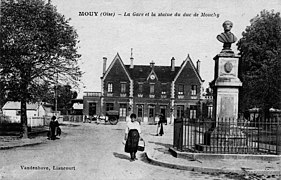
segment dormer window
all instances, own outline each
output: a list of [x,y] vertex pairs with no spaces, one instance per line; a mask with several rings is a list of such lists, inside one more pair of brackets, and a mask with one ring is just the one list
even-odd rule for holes
[[197,85],[192,85],[191,88],[191,95],[197,95]]
[[179,84],[178,87],[178,93],[179,95],[183,95],[184,93],[184,85],[183,84]]
[[143,92],[143,83],[139,83],[138,86],[139,84],[138,88],[138,92],[141,93]]
[[121,83],[121,93],[125,93],[126,91],[126,83]]
[[108,92],[111,93],[113,92],[113,84],[110,82],[109,81],[107,88]]
[[161,86],[161,95],[166,95],[167,91],[167,84],[166,83],[162,83]]
[[150,94],[154,94],[155,90],[155,84],[150,84]]

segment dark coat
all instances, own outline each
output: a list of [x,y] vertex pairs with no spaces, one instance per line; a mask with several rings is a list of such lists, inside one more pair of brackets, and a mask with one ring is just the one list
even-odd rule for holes
[[59,124],[58,121],[51,121],[49,125],[50,131],[50,138],[53,140],[57,139],[56,138],[56,137],[57,131],[56,133],[58,126],[59,128]]

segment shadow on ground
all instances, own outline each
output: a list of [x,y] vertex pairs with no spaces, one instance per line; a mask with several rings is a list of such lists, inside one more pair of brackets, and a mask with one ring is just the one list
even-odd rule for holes
[[148,141],[150,143],[154,143],[154,144],[162,146],[168,149],[169,148],[173,146],[171,144],[167,144],[158,142]]
[[117,158],[128,160],[131,160],[129,156],[129,155],[122,154],[115,152],[113,152],[113,155]]

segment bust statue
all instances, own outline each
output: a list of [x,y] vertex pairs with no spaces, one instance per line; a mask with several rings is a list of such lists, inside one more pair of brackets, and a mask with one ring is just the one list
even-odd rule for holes
[[237,41],[237,40],[236,36],[232,33],[230,31],[233,25],[234,24],[230,21],[228,20],[224,22],[222,26],[223,26],[224,30],[224,32],[218,35],[217,36],[217,40],[223,43],[223,51],[231,51],[231,44]]

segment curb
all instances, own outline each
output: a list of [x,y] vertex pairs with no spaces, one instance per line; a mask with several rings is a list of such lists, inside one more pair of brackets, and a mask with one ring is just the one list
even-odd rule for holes
[[234,159],[232,160],[239,159],[255,160],[274,161],[280,161],[281,159],[281,155],[263,155],[245,154],[217,154],[205,153],[201,153],[183,152],[179,151],[172,147],[170,147],[169,150],[173,156],[177,158],[190,159],[202,159],[206,160],[225,159]]
[[176,164],[171,163],[154,159],[148,156],[147,152],[145,152],[144,156],[146,156],[147,160],[151,163],[155,165],[161,166],[169,168],[184,170],[191,171],[213,173],[235,173],[241,175],[247,175],[251,174],[260,175],[281,175],[281,172],[277,170],[246,170],[230,169],[214,168],[204,167],[192,166]]
[[0,150],[5,150],[15,148],[21,147],[32,146],[41,144],[45,142],[46,141],[44,141],[40,142],[32,143],[20,145],[10,146],[6,146],[0,147]]
[[34,142],[17,145],[5,146],[0,147],[0,150],[5,150],[14,148],[23,147],[29,146],[33,146],[45,143],[47,140],[45,139],[43,139],[38,142]]

